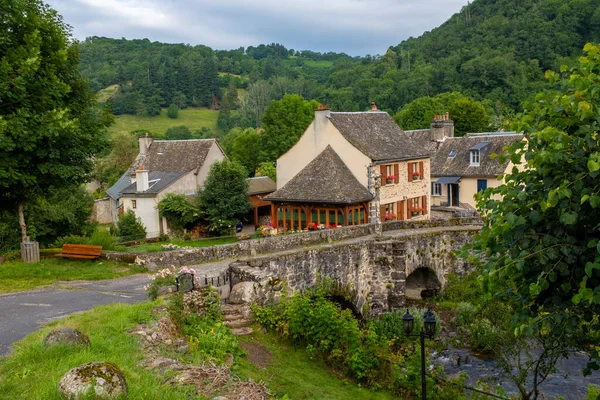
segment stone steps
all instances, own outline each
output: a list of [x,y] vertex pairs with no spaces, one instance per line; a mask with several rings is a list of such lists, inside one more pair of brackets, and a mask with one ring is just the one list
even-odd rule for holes
[[253,331],[251,327],[252,321],[246,316],[249,316],[249,306],[245,305],[223,304],[222,309],[223,317],[224,321],[224,325],[231,329],[234,335],[238,336],[251,334]]

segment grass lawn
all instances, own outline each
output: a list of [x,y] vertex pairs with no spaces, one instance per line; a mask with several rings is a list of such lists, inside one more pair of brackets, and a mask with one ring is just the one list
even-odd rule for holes
[[144,116],[123,114],[115,117],[115,122],[109,129],[112,134],[123,131],[128,132],[140,129],[148,130],[152,134],[164,134],[169,127],[185,125],[192,131],[198,130],[203,127],[210,128],[213,132],[217,129],[216,127],[218,111],[202,108],[195,108],[189,107],[179,111],[178,118],[172,119],[167,116],[167,110],[162,108],[160,116]]
[[[63,375],[70,369],[85,363],[95,361],[112,361],[122,370],[127,380],[129,392],[127,399],[177,399],[198,398],[190,396],[194,391],[188,387],[164,385],[160,376],[139,366],[138,362],[143,358],[139,350],[138,337],[125,333],[135,325],[151,320],[153,303],[142,303],[135,305],[114,305],[97,307],[92,311],[76,315],[51,323],[40,330],[29,335],[14,346],[15,350],[10,356],[0,360],[0,399],[30,399],[59,400],[58,384]],[[87,334],[91,342],[91,347],[73,349],[63,346],[43,348],[42,341],[49,331],[59,327],[73,327]]]
[[104,260],[73,260],[54,258],[48,258],[34,264],[26,264],[21,261],[8,261],[0,265],[0,293],[23,291],[50,284],[58,281],[81,280],[91,280],[112,279],[146,271],[138,266]]
[[[138,365],[143,356],[140,352],[138,336],[126,334],[136,325],[154,320],[152,308],[160,303],[159,299],[155,304],[147,302],[134,305],[113,305],[97,307],[91,311],[53,322],[15,344],[13,353],[5,358],[0,358],[0,399],[33,399],[56,400],[60,399],[57,387],[61,378],[68,370],[84,363],[95,361],[113,361],[124,372],[129,388],[127,399],[168,399],[205,398],[196,396],[191,388],[164,384],[164,378]],[[265,369],[252,363],[250,352],[247,356],[237,357],[231,373],[243,379],[250,378],[258,382],[264,382],[277,399],[336,399],[387,400],[393,397],[386,392],[373,392],[346,381],[330,371],[321,361],[312,358],[304,351],[281,343],[271,335],[256,333],[251,336],[241,338],[242,343],[252,344],[268,351],[269,360]],[[63,346],[43,348],[42,341],[49,331],[59,327],[73,327],[89,335],[91,347],[70,349]]]
[[206,247],[225,244],[234,243],[238,241],[237,236],[231,236],[227,237],[212,238],[188,241],[176,240],[171,240],[168,242],[148,243],[133,247],[128,247],[125,251],[132,252],[156,252],[163,251],[162,246],[168,244],[174,244],[181,247]]
[[249,336],[240,337],[241,343],[254,347],[264,347],[272,356],[266,367],[262,368],[249,361],[253,358],[250,353],[234,366],[234,370],[243,378],[248,377],[256,381],[265,381],[271,393],[280,398],[287,395],[289,399],[299,400],[304,399],[336,399],[387,400],[396,399],[389,392],[373,391],[359,387],[330,370],[318,357],[312,357],[304,350],[281,342],[274,335],[256,332]]

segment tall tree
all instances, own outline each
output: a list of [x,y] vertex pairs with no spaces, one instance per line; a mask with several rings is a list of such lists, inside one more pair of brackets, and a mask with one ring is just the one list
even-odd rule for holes
[[261,136],[261,161],[275,161],[295,144],[314,118],[314,112],[318,106],[318,101],[308,101],[299,95],[287,94],[282,100],[272,101],[265,111],[263,117],[263,126],[265,130]]
[[260,137],[254,128],[248,128],[244,130],[240,128],[234,128],[226,135],[223,141],[223,147],[230,160],[239,162],[245,168],[248,173],[254,173],[258,165],[260,152]]
[[27,241],[28,237],[24,214],[24,206],[29,201],[53,188],[77,185],[88,180],[93,167],[93,155],[106,145],[105,128],[111,120],[95,107],[95,99],[77,69],[78,55],[77,48],[71,40],[69,28],[55,11],[39,0],[9,0],[0,3],[1,26],[0,33],[0,126],[0,194],[2,206],[12,208],[18,212],[22,240]]
[[252,207],[248,199],[248,190],[247,173],[242,165],[234,161],[230,161],[226,159],[221,162],[212,163],[203,187],[198,190],[198,203],[201,210],[207,215],[211,225],[216,227],[213,231],[218,231],[223,232],[222,226],[228,226],[232,229],[226,230],[231,232],[236,219],[243,218]]
[[550,84],[559,89],[539,94],[534,102],[525,103],[525,111],[514,128],[525,133],[527,139],[512,145],[507,155],[514,164],[524,162],[524,168],[515,168],[505,177],[506,183],[496,188],[489,188],[479,197],[478,205],[487,223],[476,237],[472,248],[480,259],[486,260],[486,278],[495,295],[509,299],[517,311],[518,325],[516,331],[519,335],[550,335],[592,354],[586,372],[599,369],[600,309],[600,145],[598,134],[600,127],[600,47],[589,44],[584,48],[588,55],[581,58],[579,65],[569,71],[567,67],[561,67],[562,74],[551,72],[547,73]]

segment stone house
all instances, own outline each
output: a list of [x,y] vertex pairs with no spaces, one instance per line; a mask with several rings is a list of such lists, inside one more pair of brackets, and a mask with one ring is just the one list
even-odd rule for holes
[[108,191],[110,197],[115,198],[122,213],[131,210],[142,220],[147,232],[147,238],[156,237],[163,233],[168,233],[167,221],[158,214],[157,205],[167,193],[183,194],[187,196],[194,195],[199,187],[203,186],[211,165],[215,162],[225,160],[225,153],[215,139],[183,140],[153,140],[148,136],[139,138],[140,152],[129,171],[112,187]]
[[424,149],[418,146],[403,132],[386,112],[378,111],[374,103],[370,112],[332,112],[323,105],[315,113],[315,118],[295,145],[277,160],[277,191],[265,198],[272,201],[272,219],[277,226],[285,230],[304,227],[311,222],[327,225],[354,225],[388,219],[429,218],[430,157]]
[[430,129],[408,131],[404,132],[415,142],[428,150],[431,154],[431,195],[432,205],[469,208],[475,208],[474,194],[489,187],[496,187],[503,184],[502,176],[512,170],[514,165],[508,160],[501,163],[498,158],[492,158],[491,154],[503,154],[503,148],[517,141],[523,140],[524,136],[513,132],[470,133],[462,137],[454,137],[454,124],[447,114],[434,117]]

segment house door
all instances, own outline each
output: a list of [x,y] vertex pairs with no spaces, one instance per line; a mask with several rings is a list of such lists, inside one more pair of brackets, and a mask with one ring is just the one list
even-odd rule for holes
[[458,184],[448,184],[447,188],[448,192],[448,205],[451,206],[459,206],[459,188]]
[[487,190],[487,179],[478,179],[477,182],[477,192],[484,191],[486,188]]

